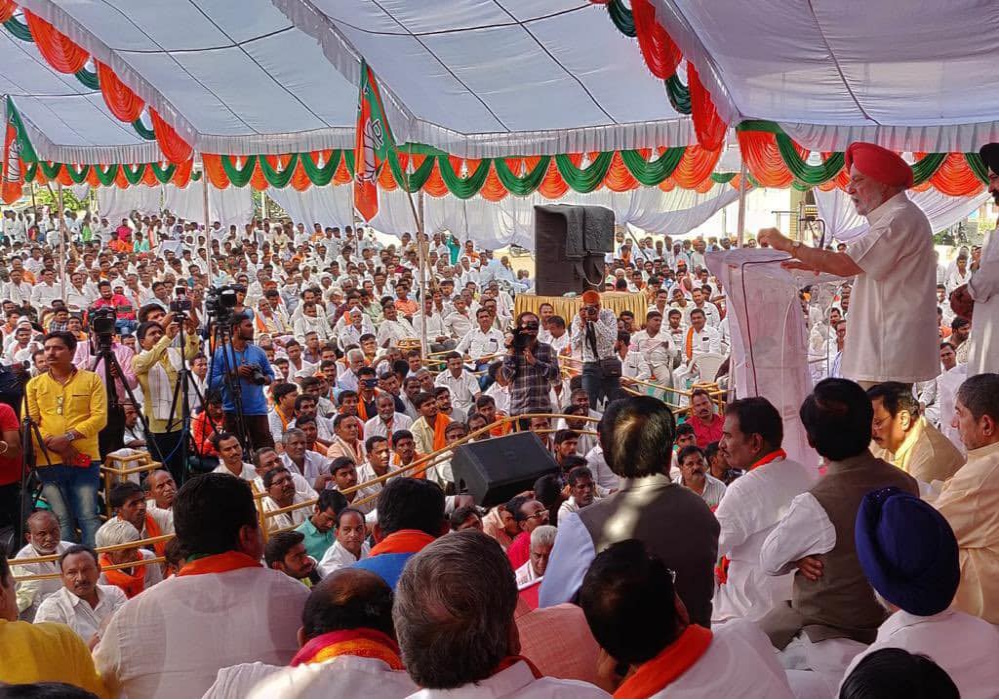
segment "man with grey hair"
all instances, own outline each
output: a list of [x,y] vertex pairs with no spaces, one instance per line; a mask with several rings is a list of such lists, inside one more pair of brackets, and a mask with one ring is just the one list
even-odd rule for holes
[[337,381],[337,387],[342,391],[352,391],[357,392],[359,388],[359,383],[358,372],[364,364],[365,358],[363,351],[359,348],[352,348],[346,352],[345,359],[346,359],[347,369],[339,374]]
[[[103,570],[99,583],[117,586],[130,598],[163,580],[161,567],[157,563],[148,564],[144,562],[157,558],[154,552],[137,547],[101,552],[98,562]],[[102,549],[137,542],[141,539],[140,533],[131,522],[116,517],[105,523],[97,532],[95,537],[97,546]],[[112,565],[129,565],[124,568],[107,568]]]
[[290,428],[282,434],[282,444],[285,450],[281,456],[281,461],[291,472],[301,474],[309,484],[314,485],[319,477],[328,471],[329,460],[317,452],[307,449],[307,439],[304,431],[298,428]]
[[529,560],[515,571],[516,582],[519,589],[539,580],[544,576],[550,554],[555,541],[557,530],[555,526],[549,525],[540,525],[531,532],[530,541]]
[[518,596],[514,575],[502,549],[496,541],[475,529],[453,532],[429,544],[409,560],[397,584],[393,608],[393,617],[403,661],[411,678],[421,689],[412,698],[470,697],[491,698],[605,698],[607,693],[588,683],[541,676],[529,660],[519,656],[520,644],[514,619]]

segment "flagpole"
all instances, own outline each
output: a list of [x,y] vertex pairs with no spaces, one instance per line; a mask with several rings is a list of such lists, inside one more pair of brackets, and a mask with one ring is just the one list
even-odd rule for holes
[[60,229],[59,252],[59,263],[61,296],[61,300],[66,303],[66,246],[65,246],[67,231],[65,221],[62,184],[57,179],[57,187],[59,214]]
[[202,162],[203,202],[203,214],[206,239],[206,261],[209,274],[210,284],[214,286],[215,282],[213,275],[212,256],[212,251],[211,244],[212,240],[211,229],[209,223],[209,203],[208,180],[203,154],[201,154]]
[[[418,214],[408,182],[404,182],[403,186],[415,224],[416,231],[415,235],[418,249],[419,271],[420,278],[419,282],[420,294],[420,313],[423,314],[426,285],[425,249],[422,237],[422,219]],[[421,354],[426,359],[428,355],[429,347],[427,339],[427,319],[424,315],[421,330]],[[407,147],[409,156],[407,160],[407,171],[413,168],[412,147],[409,143]]]

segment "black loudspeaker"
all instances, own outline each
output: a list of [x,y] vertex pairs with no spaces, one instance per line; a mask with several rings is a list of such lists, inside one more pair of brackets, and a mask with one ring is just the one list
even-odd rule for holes
[[489,507],[506,502],[515,495],[531,488],[538,477],[558,472],[558,466],[553,457],[533,432],[518,432],[502,437],[466,443],[455,449],[451,463],[457,491],[471,493],[479,506]]
[[603,292],[604,254],[613,250],[614,240],[614,212],[604,207],[569,205],[534,206],[535,219],[536,293],[542,296],[560,296],[570,292],[579,294],[588,289],[595,288]]

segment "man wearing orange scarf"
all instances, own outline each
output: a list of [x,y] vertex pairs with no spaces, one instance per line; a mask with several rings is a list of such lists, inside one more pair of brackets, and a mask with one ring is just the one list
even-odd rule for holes
[[440,412],[434,395],[427,392],[422,392],[413,399],[414,404],[421,416],[411,425],[410,431],[413,435],[417,452],[426,455],[444,448],[447,444],[445,433],[446,428],[451,421],[449,417]]
[[221,670],[215,683],[205,696],[230,698],[361,697],[405,698],[417,689],[403,668],[391,620],[392,592],[380,577],[370,572],[352,568],[337,570],[314,587],[306,604],[298,634],[301,647],[289,666],[277,667],[256,663],[246,663]]
[[377,522],[373,529],[373,535],[377,543],[371,550],[369,557],[358,562],[353,566],[376,573],[393,589],[406,563],[411,557],[449,529],[445,516],[445,500],[443,491],[436,483],[423,479],[400,477],[387,482],[379,495],[377,506]]
[[578,599],[591,631],[610,660],[599,668],[603,687],[617,698],[687,697],[771,698],[793,697],[784,670],[778,662],[768,639],[751,621],[735,620],[713,630],[691,623],[683,603],[674,591],[674,574],[638,540],[630,539],[614,544],[596,556],[582,583]]
[[[112,619],[94,653],[95,665],[112,695],[134,697],[201,697],[210,688],[221,668],[249,661],[278,665],[287,664],[298,648],[296,634],[309,590],[283,573],[262,567],[263,541],[250,483],[228,474],[210,473],[190,478],[178,491],[173,506],[176,535],[187,560],[177,574],[128,601]],[[248,591],[267,605],[247,604]]]
[[[101,552],[99,560],[104,580],[108,583],[117,587],[130,599],[163,580],[162,568],[157,564],[146,564],[145,560],[154,559],[155,555],[151,552],[133,547]],[[130,522],[113,517],[97,531],[96,544],[101,550],[111,547],[122,547],[139,541],[140,534]]]

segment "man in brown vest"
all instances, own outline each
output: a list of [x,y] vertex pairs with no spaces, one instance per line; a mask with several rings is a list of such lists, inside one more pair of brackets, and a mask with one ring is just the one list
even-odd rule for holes
[[599,432],[605,459],[611,470],[624,480],[620,491],[575,513],[567,513],[560,521],[557,536],[541,586],[539,597],[541,608],[574,600],[594,556],[613,544],[628,539],[638,539],[669,568],[676,573],[676,591],[686,606],[692,623],[710,627],[714,586],[714,567],[717,557],[720,526],[702,498],[668,478],[676,427],[673,415],[665,403],[651,397],[643,396],[611,402],[603,416]]
[[827,462],[826,473],[810,490],[794,498],[788,511],[765,541],[761,551],[761,568],[770,575],[781,575],[795,569],[792,600],[777,606],[758,623],[781,653],[779,657],[787,669],[815,671],[835,689],[848,662],[867,645],[875,640],[877,630],[886,617],[886,611],[878,605],[856,555],[854,528],[859,505],[868,492],[892,486],[916,496],[918,492],[917,482],[903,471],[871,454],[873,406],[861,386],[847,379],[827,379],[819,382],[799,410],[809,443]]

